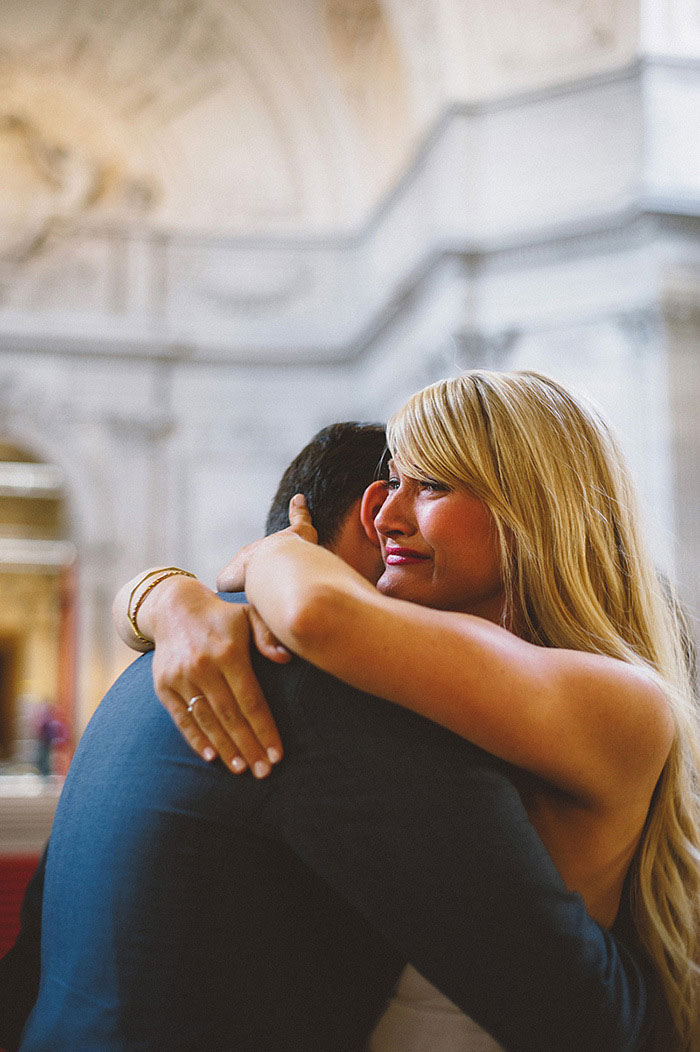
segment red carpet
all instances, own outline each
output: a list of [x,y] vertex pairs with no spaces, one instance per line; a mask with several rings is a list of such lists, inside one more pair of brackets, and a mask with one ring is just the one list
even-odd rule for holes
[[4,955],[14,942],[18,932],[20,907],[26,886],[36,867],[39,855],[4,856],[0,857],[0,957]]

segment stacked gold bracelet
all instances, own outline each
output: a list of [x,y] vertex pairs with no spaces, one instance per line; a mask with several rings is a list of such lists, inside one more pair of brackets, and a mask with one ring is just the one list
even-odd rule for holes
[[153,641],[142,634],[138,627],[137,620],[137,615],[140,608],[147,595],[159,584],[168,578],[179,575],[197,579],[195,575],[185,569],[174,567],[162,567],[148,572],[141,577],[131,592],[127,608],[127,616],[134,634],[139,641],[146,644],[154,645]]

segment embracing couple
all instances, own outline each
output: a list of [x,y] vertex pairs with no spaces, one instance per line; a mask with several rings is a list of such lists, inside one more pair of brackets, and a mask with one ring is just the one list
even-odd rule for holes
[[697,786],[698,742],[690,656],[677,605],[645,553],[629,479],[610,431],[594,410],[554,382],[537,374],[472,372],[420,391],[389,423],[387,463],[382,428],[339,424],[318,434],[286,472],[272,507],[267,538],[244,549],[219,577],[220,598],[175,568],[150,571],[124,588],[114,603],[120,632],[136,649],[157,645],[126,670],[98,708],[79,745],[59,805],[43,874],[41,977],[38,996],[21,1038],[21,1049],[445,1052],[623,1052],[697,1049],[700,882]]

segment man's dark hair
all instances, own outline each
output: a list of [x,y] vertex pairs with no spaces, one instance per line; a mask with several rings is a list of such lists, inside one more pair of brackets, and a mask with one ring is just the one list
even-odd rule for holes
[[318,536],[319,544],[326,545],[333,543],[351,506],[374,480],[380,477],[386,458],[386,439],[384,425],[370,423],[342,422],[325,427],[316,434],[287,468],[271,505],[266,524],[267,535],[289,526],[288,509],[290,498],[300,492],[305,496]]

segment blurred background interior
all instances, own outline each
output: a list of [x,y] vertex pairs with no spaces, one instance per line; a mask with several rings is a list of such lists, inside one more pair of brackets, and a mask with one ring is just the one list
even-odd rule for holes
[[594,397],[614,422],[640,485],[656,558],[697,614],[700,608],[700,10],[697,0],[4,0],[0,7],[0,855],[29,860],[44,842],[69,753],[102,693],[131,657],[112,632],[109,602],[118,586],[147,565],[173,563],[191,568],[208,583],[238,547],[259,534],[280,470],[319,427],[339,419],[383,420],[412,390],[468,367],[539,369]]

